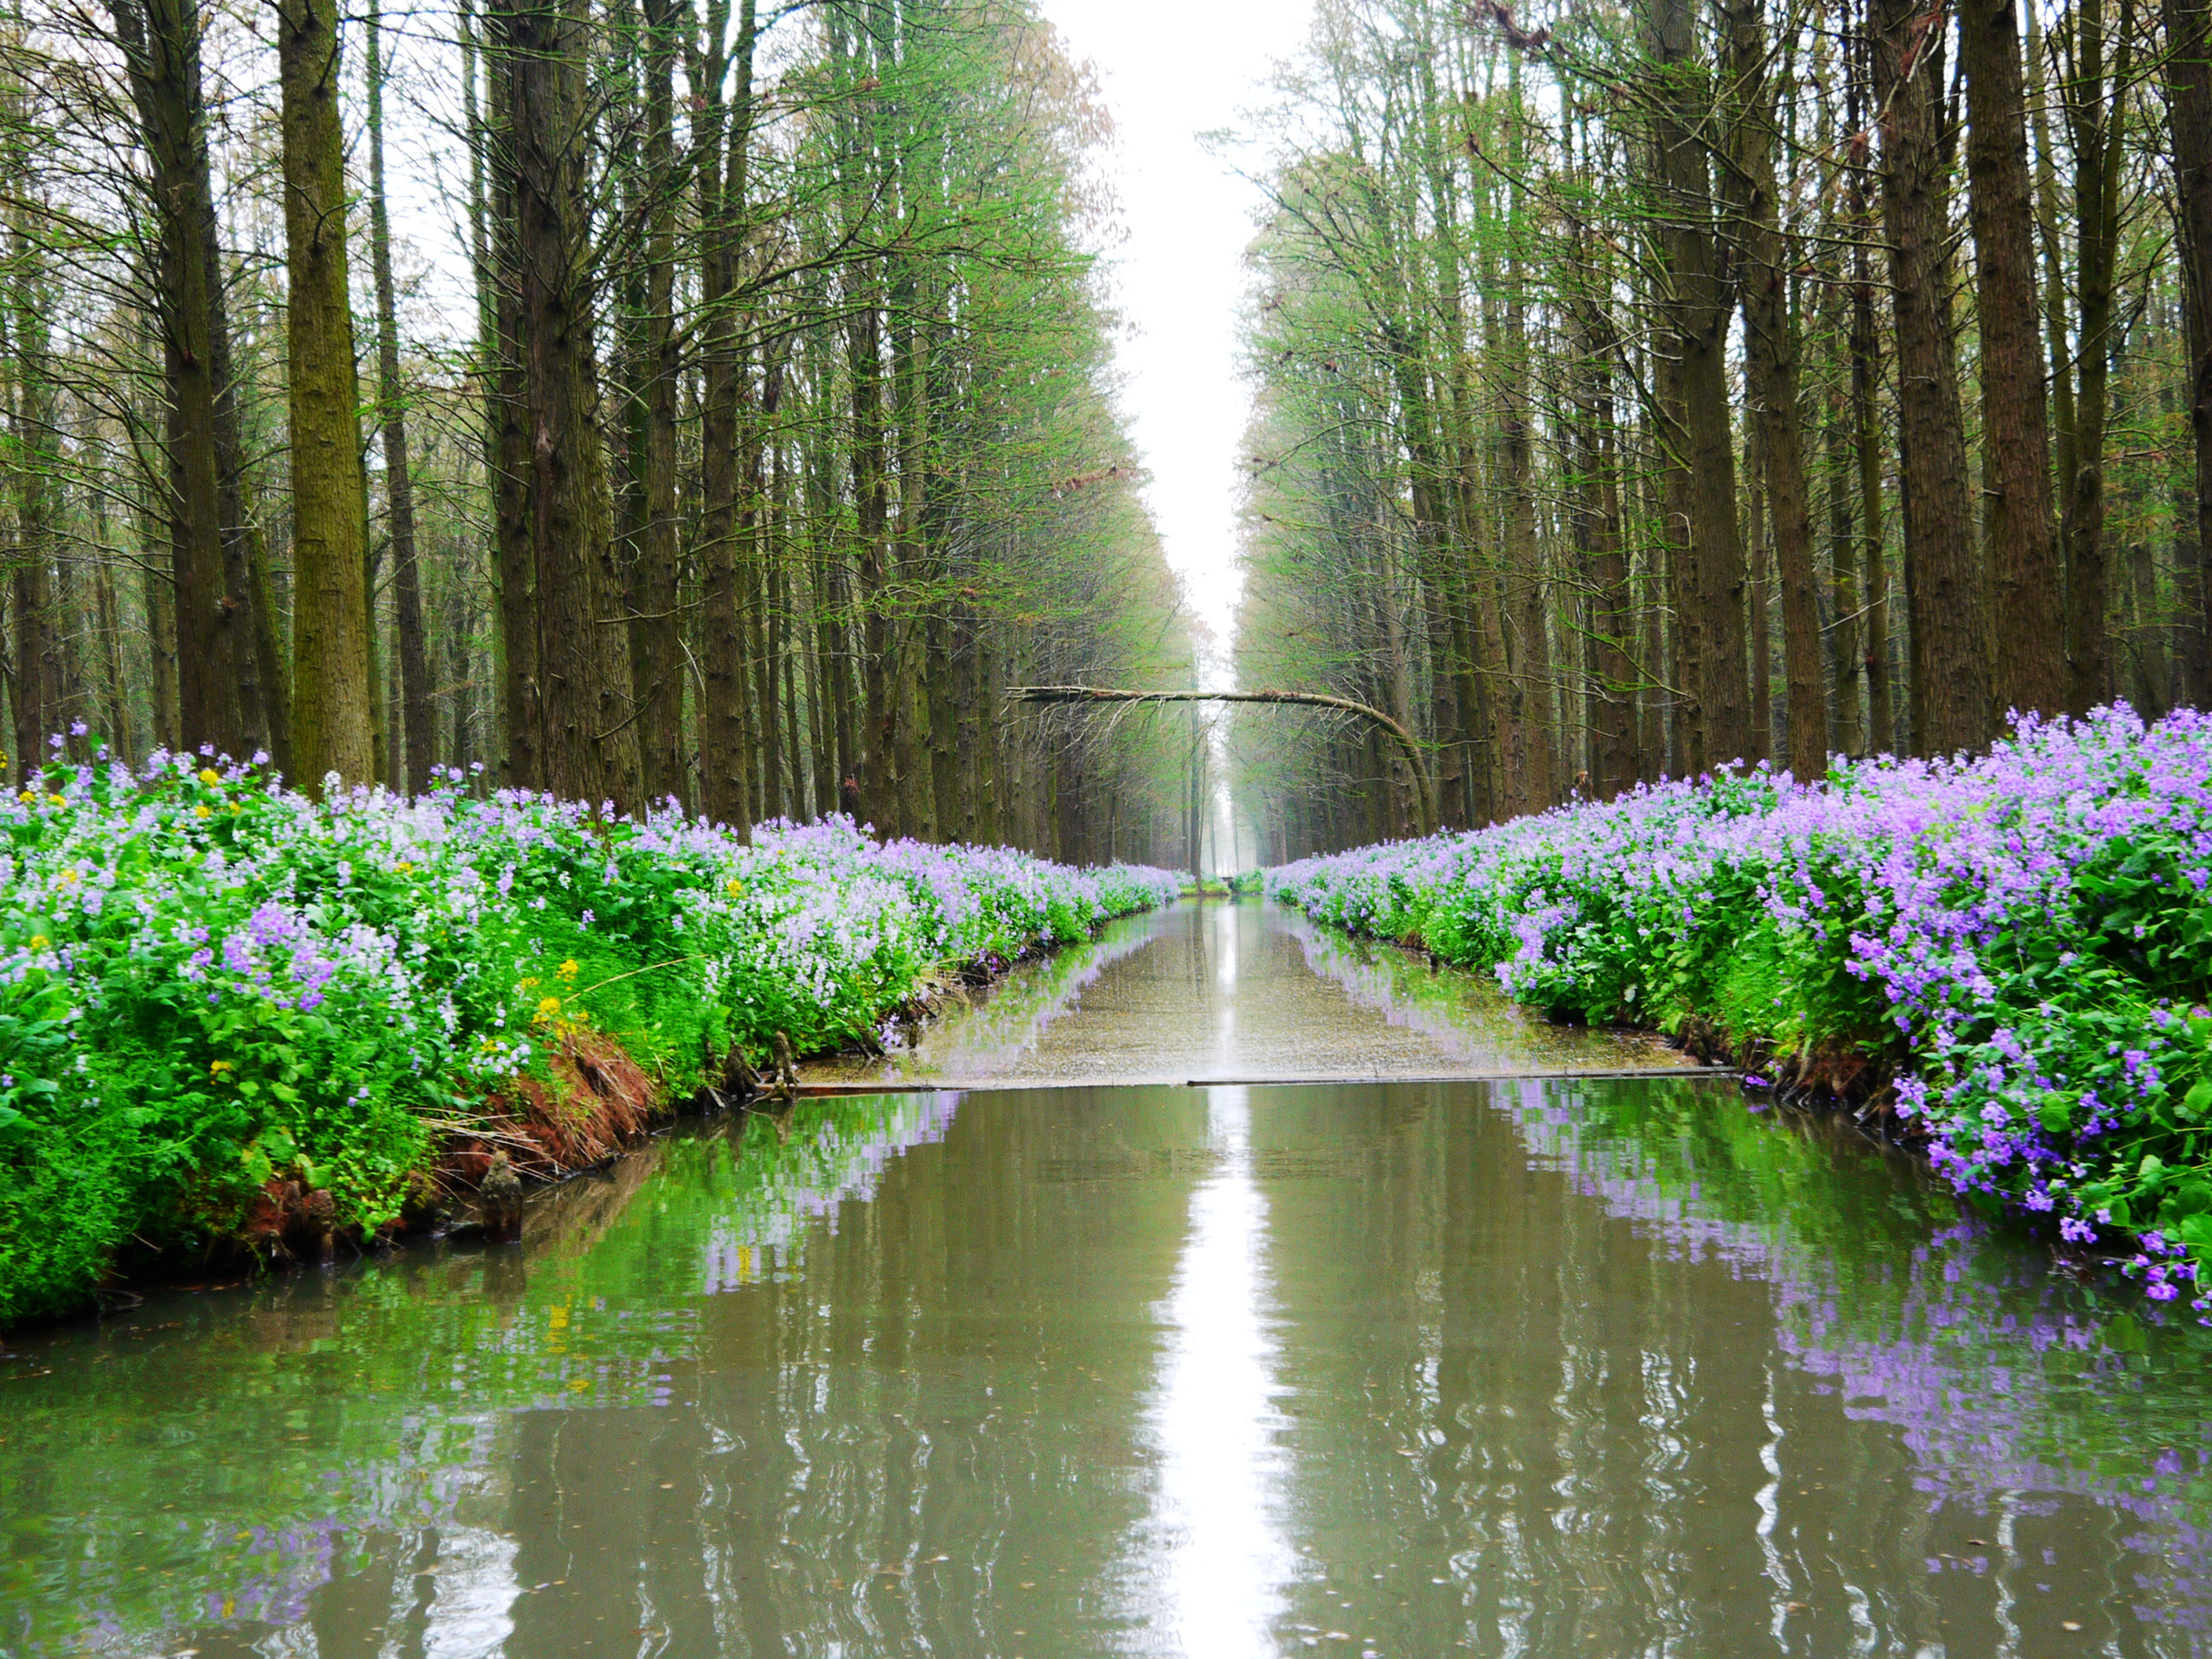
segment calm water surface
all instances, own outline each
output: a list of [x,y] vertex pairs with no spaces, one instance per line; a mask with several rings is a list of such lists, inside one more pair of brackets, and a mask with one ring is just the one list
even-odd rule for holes
[[[2204,1334],[2058,1277],[2033,1247],[1962,1217],[1911,1167],[1828,1127],[1752,1112],[1724,1081],[1677,1073],[1650,1078],[952,1090],[802,1103],[783,1130],[760,1118],[678,1137],[538,1202],[522,1246],[418,1250],[365,1266],[153,1299],[129,1316],[23,1343],[0,1367],[0,1652],[309,1656],[1074,1655],[2183,1655],[2212,1644]],[[1663,1054],[1517,1024],[1472,981],[1322,938],[1249,906],[1179,913],[1041,967],[905,1064],[1044,1066],[1064,1085],[1079,1051],[1122,1040],[1183,1066],[1200,1038],[1120,1035],[1098,1006],[1167,1010],[1140,982],[1218,964],[1226,933],[1254,993],[1362,1022],[1341,1053],[1316,1033],[1309,1053],[1382,1071],[1665,1064]],[[1259,1016],[1216,973],[1212,997],[1247,1032]]]

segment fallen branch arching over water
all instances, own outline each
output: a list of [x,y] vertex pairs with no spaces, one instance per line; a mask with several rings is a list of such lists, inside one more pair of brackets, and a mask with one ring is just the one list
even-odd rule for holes
[[1434,788],[1419,740],[1401,723],[1382,711],[1352,700],[1323,693],[1267,690],[1243,691],[1151,691],[1075,685],[1014,687],[1006,691],[1007,701],[1044,704],[1165,703],[1220,702],[1317,708],[1354,715],[1371,722],[1392,739],[1407,762],[1417,791],[1420,833],[1432,834],[1438,825]]

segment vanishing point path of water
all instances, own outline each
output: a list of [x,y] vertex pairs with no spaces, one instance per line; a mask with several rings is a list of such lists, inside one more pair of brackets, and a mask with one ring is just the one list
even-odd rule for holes
[[1034,966],[868,1073],[903,1091],[803,1102],[781,1129],[765,1118],[700,1127],[542,1198],[520,1247],[438,1247],[226,1289],[157,1294],[126,1315],[30,1340],[0,1362],[0,1656],[699,1656],[1437,1655],[2184,1656],[2212,1644],[2207,1349],[2194,1325],[2163,1326],[2057,1275],[2034,1247],[1964,1216],[1912,1166],[1821,1121],[1782,1121],[1650,1043],[1528,1023],[1471,978],[1319,934],[1268,906],[1186,905]]

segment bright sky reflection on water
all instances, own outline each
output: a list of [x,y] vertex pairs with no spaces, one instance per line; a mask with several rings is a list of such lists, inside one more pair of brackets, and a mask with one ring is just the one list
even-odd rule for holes
[[1241,1086],[1208,1091],[1208,1127],[1218,1167],[1191,1194],[1189,1230],[1163,1313],[1169,1333],[1158,1390],[1147,1415],[1161,1467],[1155,1507],[1137,1545],[1148,1556],[1133,1576],[1147,1580],[1152,1651],[1224,1659],[1273,1652],[1272,1628],[1286,1608],[1282,1586],[1294,1575],[1295,1555],[1282,1530],[1287,1468],[1279,1440],[1283,1429],[1271,1284],[1262,1255],[1267,1214],[1251,1170],[1249,1094]]

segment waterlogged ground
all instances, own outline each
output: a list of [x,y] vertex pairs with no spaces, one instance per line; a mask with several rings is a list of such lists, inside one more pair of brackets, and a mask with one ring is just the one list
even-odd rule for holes
[[[2212,1644],[2212,1485],[2203,1467],[2212,1382],[2203,1334],[2057,1277],[2037,1249],[1960,1216],[1915,1169],[1825,1127],[1749,1111],[1725,1081],[1676,1076],[945,1091],[803,1101],[787,1123],[708,1127],[550,1195],[519,1247],[420,1251],[365,1267],[150,1300],[133,1314],[24,1344],[0,1366],[0,1652],[323,1656],[1058,1655],[2183,1655]],[[1249,911],[1103,941],[1104,966],[1067,957],[1008,988],[1006,1064],[1047,1064],[1113,1039],[1092,1000],[1165,945],[1163,961],[1258,936],[1279,991],[1294,959],[1336,987],[1291,993],[1374,1018],[1358,1059],[1468,1070],[1563,1064],[1559,1033],[1522,1030],[1466,981],[1289,933]]]

